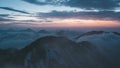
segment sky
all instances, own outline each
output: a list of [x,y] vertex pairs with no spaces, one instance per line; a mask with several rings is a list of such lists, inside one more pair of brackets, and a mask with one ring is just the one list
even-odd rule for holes
[[0,28],[11,27],[31,27],[97,27],[95,28],[99,27],[103,28],[104,27],[111,27],[109,28],[116,27],[120,27],[120,0],[0,0]]

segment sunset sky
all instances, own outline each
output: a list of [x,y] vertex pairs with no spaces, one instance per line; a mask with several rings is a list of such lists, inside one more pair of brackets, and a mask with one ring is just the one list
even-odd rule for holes
[[40,27],[120,27],[120,0],[0,0],[0,26],[1,28],[6,27],[11,25],[13,27],[17,26],[21,26]]

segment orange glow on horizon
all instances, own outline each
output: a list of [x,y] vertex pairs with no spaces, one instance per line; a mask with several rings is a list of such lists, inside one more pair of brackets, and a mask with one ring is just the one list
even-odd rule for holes
[[46,22],[42,23],[36,22],[35,24],[48,27],[120,27],[120,23],[117,21],[112,21],[98,20],[86,20],[72,19],[65,19],[63,20],[55,20],[52,22],[48,22],[50,23]]

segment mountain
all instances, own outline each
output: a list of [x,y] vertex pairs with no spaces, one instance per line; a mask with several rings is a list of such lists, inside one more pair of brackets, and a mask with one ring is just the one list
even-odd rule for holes
[[25,29],[0,29],[0,48],[4,49],[11,48],[15,48],[19,49],[23,48],[35,40],[42,37],[49,36],[62,36],[66,37],[70,39],[72,39],[78,35],[79,35],[79,32],[72,31],[68,30],[63,31],[59,30],[47,30],[43,29],[39,30],[36,30],[29,28]]
[[118,32],[112,32],[115,34],[120,36],[120,33]]
[[37,32],[32,29],[28,28],[26,28],[28,29],[18,30],[21,32]]
[[74,40],[74,38],[80,34],[81,34],[81,32],[69,30],[58,30],[60,31],[56,31],[55,35],[63,37],[66,37],[72,40]]
[[20,49],[29,44],[37,38],[38,38],[38,35],[34,32],[29,29],[24,29],[26,30],[17,30],[6,32],[6,30],[0,33],[0,48],[6,49],[9,48],[19,48]]
[[[120,66],[119,64],[120,60],[120,46],[119,44],[120,40],[120,36],[118,32],[114,32],[96,31],[92,31],[79,35],[74,41],[72,38],[72,41],[69,37],[56,35],[48,36],[51,34],[49,34],[46,36],[42,36],[41,32],[39,38],[36,36],[38,39],[33,39],[36,41],[30,41],[32,42],[18,50],[14,49],[0,49],[0,68],[38,68],[119,68]],[[33,37],[34,34],[31,34],[31,33],[32,32],[27,32],[28,35],[25,35],[26,37],[30,34],[30,37]],[[59,31],[63,34],[68,34],[66,33]],[[13,39],[14,38],[14,34],[11,38]],[[17,38],[22,38],[19,36],[17,36]],[[26,34],[25,31],[24,33]],[[9,35],[10,37],[10,32]],[[21,33],[20,35],[22,35]],[[21,46],[23,46],[22,44]],[[15,36],[16,38],[16,35]],[[23,40],[24,42],[24,39]]]
[[109,32],[101,31],[89,31],[91,32],[87,32],[82,34],[75,38],[77,39],[84,36],[95,35],[106,33],[107,33]]
[[96,31],[91,31],[93,32],[88,32],[83,34],[76,38],[76,42],[78,42],[78,43],[82,41],[88,41],[95,45],[98,49],[100,52],[101,50],[101,53],[105,55],[107,58],[108,56],[108,59],[113,63],[111,64],[115,64],[117,67],[117,65],[120,61],[120,37],[119,32],[110,32]]
[[50,32],[46,30],[39,30],[38,33],[49,34]]
[[96,45],[100,45],[103,46],[101,45],[106,46],[114,45],[112,46],[117,45],[119,46],[120,36],[118,32],[112,32],[98,31],[90,31],[92,32],[88,32],[81,35],[77,37],[76,38],[76,42],[86,41],[90,41],[92,43]]
[[76,37],[75,39],[79,39],[81,37],[85,36],[98,35],[105,34],[112,33],[116,35],[119,35],[120,37],[120,33],[118,32],[112,32],[100,31],[90,31],[85,33],[84,33]]
[[[49,36],[45,36],[47,37],[43,37],[39,39],[38,39],[29,45],[22,49],[16,53],[15,53],[13,57],[10,61],[6,63],[6,62],[0,67],[6,68],[10,68],[8,67],[15,68],[115,68],[114,64],[111,64],[107,58],[107,57],[98,50],[98,48],[89,42],[88,41],[84,41],[79,43],[77,43],[68,39],[68,38],[61,37]],[[120,68],[118,67],[116,67],[116,68]]]
[[15,32],[17,30],[13,29],[0,29],[1,34],[3,32]]

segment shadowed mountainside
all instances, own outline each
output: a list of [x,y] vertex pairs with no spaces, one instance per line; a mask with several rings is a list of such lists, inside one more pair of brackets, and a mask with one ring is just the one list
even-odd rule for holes
[[[9,53],[13,55],[10,56],[10,58],[6,58],[2,61],[0,62],[1,63],[1,68],[10,68],[8,67],[17,68],[111,68],[115,67],[114,64],[111,63],[104,54],[101,53],[98,48],[89,42],[88,41],[84,41],[79,43],[77,43],[66,38],[62,37],[46,36],[47,37],[43,37],[39,39],[38,39],[26,47],[21,50],[16,52],[12,51],[15,53]],[[9,59],[6,62],[2,63],[2,62],[6,60],[7,59]],[[117,65],[116,68],[119,68]],[[7,53],[6,55],[8,55]]]

